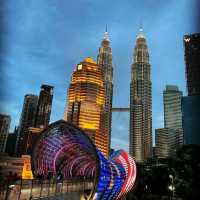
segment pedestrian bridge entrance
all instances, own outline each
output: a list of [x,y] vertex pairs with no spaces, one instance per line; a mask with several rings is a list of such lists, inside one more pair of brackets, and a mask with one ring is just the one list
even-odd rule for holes
[[54,199],[62,200],[60,199],[71,200],[79,200],[83,195],[87,196],[87,192],[93,189],[93,182],[89,180],[84,180],[78,179],[80,180],[65,180],[57,182],[56,182],[52,180],[43,180],[45,181],[37,180],[22,180],[18,181],[14,184],[8,185],[6,189],[1,193],[0,198],[0,199],[11,200],[21,200],[46,199]]

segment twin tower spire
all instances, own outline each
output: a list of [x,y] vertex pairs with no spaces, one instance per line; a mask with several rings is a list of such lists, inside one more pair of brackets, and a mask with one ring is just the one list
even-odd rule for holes
[[[65,114],[67,121],[71,122],[76,125],[85,130],[100,150],[107,156],[110,154],[111,136],[112,114],[113,84],[112,50],[110,46],[110,41],[107,28],[107,25],[106,28],[97,58],[97,64],[90,59],[86,59],[77,65],[77,67],[72,76],[72,80],[68,92],[68,102],[66,108]],[[130,153],[138,162],[142,162],[151,157],[152,151],[152,134],[151,127],[152,129],[151,98],[151,88],[150,71],[149,56],[145,36],[142,28],[140,28],[137,38],[133,58],[133,62],[131,66],[130,102],[130,118],[129,149]],[[104,93],[102,93],[101,82],[103,81]],[[101,76],[103,80],[99,80]]]

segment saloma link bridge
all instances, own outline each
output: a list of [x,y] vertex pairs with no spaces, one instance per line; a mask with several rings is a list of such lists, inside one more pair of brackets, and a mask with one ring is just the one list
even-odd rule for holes
[[6,199],[18,200],[41,199],[49,198],[56,199],[62,198],[72,200],[115,200],[123,198],[133,188],[136,178],[136,165],[134,160],[128,153],[123,150],[116,151],[107,159],[95,146],[90,138],[82,130],[63,120],[58,121],[53,123],[41,133],[34,147],[32,158],[32,167],[35,177],[57,177],[56,181],[48,180],[28,180],[24,182],[24,180],[14,186],[10,185],[11,189],[7,192]]

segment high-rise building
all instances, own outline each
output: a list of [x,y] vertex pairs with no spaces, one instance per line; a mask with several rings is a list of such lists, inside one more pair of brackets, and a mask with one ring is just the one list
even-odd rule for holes
[[110,41],[108,35],[107,28],[101,43],[101,47],[99,49],[99,53],[97,59],[97,63],[98,65],[102,70],[104,78],[105,96],[105,108],[104,106],[105,112],[105,116],[103,120],[104,120],[105,129],[108,135],[109,139],[109,143],[108,146],[110,150],[111,140],[111,133],[112,113],[112,106],[113,86],[113,76],[112,57],[112,51],[110,45]]
[[183,126],[184,144],[195,144],[200,145],[200,125],[199,121],[200,111],[200,83],[199,79],[200,75],[200,33],[195,33],[197,34],[186,35],[184,36],[185,56],[186,73],[187,85],[188,96],[187,97],[183,97],[182,101],[183,121]]
[[50,119],[51,110],[53,97],[53,86],[46,85],[42,85],[41,88],[38,103],[36,115],[35,122],[35,127],[39,128],[43,128],[42,129],[47,127],[49,123]]
[[200,33],[195,33],[197,34],[185,35],[184,37],[185,55],[186,73],[188,96],[195,95],[200,95],[200,83],[199,79],[200,75]]
[[164,127],[167,128],[178,129],[182,129],[182,114],[181,107],[182,91],[179,90],[177,86],[173,85],[167,85],[165,90],[163,92],[164,113]]
[[72,75],[71,82],[68,91],[68,101],[66,106],[65,115],[65,120],[77,126],[85,131],[88,135],[94,142],[97,147],[102,151],[105,156],[108,156],[109,151],[108,147],[109,143],[109,138],[104,124],[105,110],[104,108],[105,104],[105,96],[104,79],[103,75],[102,70],[92,58],[88,57],[82,62],[77,65]]
[[17,140],[15,150],[15,152],[18,156],[24,153],[26,149],[27,139],[28,130],[29,128],[34,126],[38,100],[38,96],[31,94],[26,94],[24,98],[24,102],[21,114],[21,116],[18,131],[17,136]]
[[7,139],[9,132],[10,125],[11,121],[11,117],[8,115],[0,114],[0,152],[4,153],[6,148]]
[[175,155],[176,151],[176,134],[174,129],[165,128],[155,129],[155,135],[156,151],[155,153],[158,158],[165,158],[170,157]]
[[181,102],[183,94],[182,91],[179,90],[177,86],[173,85],[167,85],[165,90],[163,91],[163,95],[164,113],[164,127],[167,128],[173,129],[175,130],[176,140],[176,148],[178,148],[182,146],[183,142],[183,136],[182,117],[182,104]]
[[151,90],[152,86],[151,81],[151,67],[149,61],[149,55],[146,40],[142,29],[141,28],[137,37],[136,44],[134,51],[133,61],[131,67],[131,73],[130,96],[130,139],[129,137],[130,142],[129,146],[130,150],[130,154],[135,157],[136,161],[141,162],[145,161],[148,158],[152,157],[152,94]]
[[200,105],[200,95],[196,96],[187,96],[182,98],[182,104],[183,120],[183,124],[184,140],[184,144],[188,145],[189,144],[193,144],[200,145]]
[[10,156],[14,156],[15,154],[15,149],[17,137],[18,129],[16,126],[13,133],[9,133],[8,136],[6,145],[6,149],[5,152]]

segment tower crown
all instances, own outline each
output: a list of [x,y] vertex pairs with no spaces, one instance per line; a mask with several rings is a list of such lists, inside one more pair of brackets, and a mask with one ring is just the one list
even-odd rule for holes
[[145,36],[142,27],[141,29],[140,27],[139,32],[137,36],[135,48],[134,50],[133,63],[143,62],[145,63],[149,63],[149,56],[148,49]]
[[141,38],[145,38],[144,31],[143,33],[143,28],[141,28],[140,27],[139,32],[137,36],[137,39]]
[[104,32],[103,40],[110,41],[109,38],[109,36],[107,30],[105,31],[107,32]]

